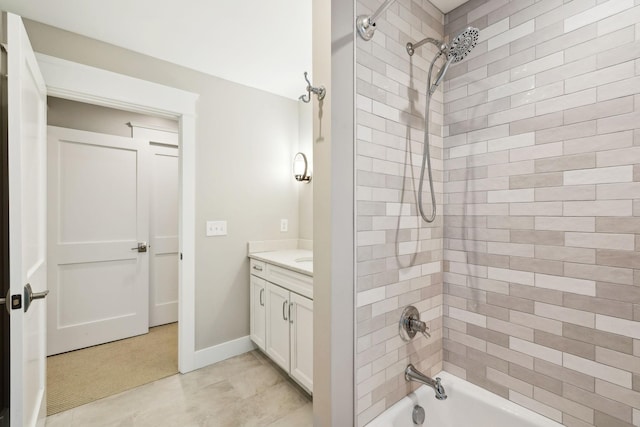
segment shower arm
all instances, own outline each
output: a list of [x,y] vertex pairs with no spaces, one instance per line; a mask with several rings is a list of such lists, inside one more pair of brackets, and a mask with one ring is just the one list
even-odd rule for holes
[[375,24],[380,15],[386,11],[391,5],[395,0],[385,0],[383,4],[372,14],[368,16],[366,15],[359,15],[356,20],[356,28],[358,32],[363,39],[367,41],[371,40],[375,32]]
[[370,25],[374,25],[378,18],[395,0],[386,0],[368,19],[368,24]]
[[427,43],[430,43],[436,46],[440,50],[440,54],[442,54],[448,50],[448,45],[442,41],[432,38],[427,38],[415,43],[407,42],[406,47],[407,53],[412,57],[416,49]]

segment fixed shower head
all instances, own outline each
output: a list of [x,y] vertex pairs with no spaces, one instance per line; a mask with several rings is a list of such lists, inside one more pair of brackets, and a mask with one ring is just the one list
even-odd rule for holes
[[467,27],[464,31],[454,38],[447,50],[447,57],[452,63],[456,63],[462,61],[476,45],[479,37],[479,29],[472,27]]

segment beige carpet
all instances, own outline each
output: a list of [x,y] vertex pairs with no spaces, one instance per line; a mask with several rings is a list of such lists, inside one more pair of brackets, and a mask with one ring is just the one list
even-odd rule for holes
[[177,323],[151,328],[148,334],[53,356],[47,358],[47,414],[51,415],[172,375],[177,373]]

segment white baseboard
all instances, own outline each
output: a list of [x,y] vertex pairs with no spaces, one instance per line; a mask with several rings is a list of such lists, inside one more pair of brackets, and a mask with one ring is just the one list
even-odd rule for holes
[[198,369],[253,350],[256,348],[256,347],[248,335],[237,339],[196,351],[195,354],[195,364],[194,369]]

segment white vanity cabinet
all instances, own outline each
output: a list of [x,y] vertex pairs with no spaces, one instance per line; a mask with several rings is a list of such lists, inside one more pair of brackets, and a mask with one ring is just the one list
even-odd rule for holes
[[289,321],[290,303],[290,291],[287,290],[271,283],[267,283],[267,312],[266,325],[267,329],[266,350],[266,354],[283,369],[289,373],[290,368],[290,325]]
[[250,261],[250,269],[251,273],[250,278],[250,338],[261,350],[265,351],[266,337],[266,263],[252,259]]
[[[279,262],[277,266],[263,259],[259,260],[252,258],[250,264],[250,336],[253,342],[296,381],[311,393],[313,388],[313,320],[312,279],[310,270],[307,274],[300,273],[305,269],[294,270],[287,268],[287,263]],[[266,258],[267,254],[259,254]]]
[[290,329],[290,375],[310,391],[312,391],[313,381],[313,301],[309,299],[291,292],[290,296],[291,300]]
[[265,351],[266,339],[266,281],[254,275],[250,275],[250,337],[255,344],[262,350]]

